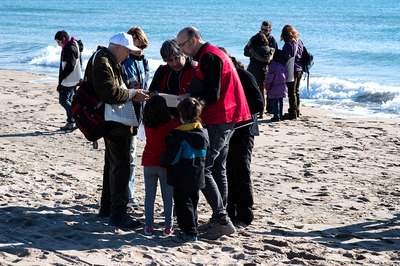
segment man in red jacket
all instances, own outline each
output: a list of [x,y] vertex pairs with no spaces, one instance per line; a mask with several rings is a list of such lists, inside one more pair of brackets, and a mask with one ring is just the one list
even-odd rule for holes
[[235,124],[250,120],[251,116],[244,92],[237,71],[229,57],[219,49],[209,43],[204,42],[199,31],[193,27],[186,27],[179,32],[176,39],[179,47],[184,54],[191,57],[198,62],[198,68],[189,86],[188,91],[191,97],[199,98],[205,102],[205,108],[202,114],[202,122],[205,124],[209,134],[210,146],[207,153],[205,175],[206,187],[202,190],[213,211],[213,215],[209,222],[199,227],[199,231],[206,232],[199,237],[210,239],[216,239],[223,235],[231,234],[236,231],[226,212],[227,198],[228,189],[227,188],[226,163],[229,141],[234,129]]

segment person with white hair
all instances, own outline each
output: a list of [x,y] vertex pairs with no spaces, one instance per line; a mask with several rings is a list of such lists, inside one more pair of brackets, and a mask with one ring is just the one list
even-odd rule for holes
[[[114,121],[105,121],[108,125],[108,130],[105,134],[104,138],[105,148],[105,160],[103,176],[103,182],[100,211],[98,217],[110,217],[109,224],[110,225],[126,228],[138,227],[141,223],[131,217],[127,214],[127,206],[129,198],[128,191],[128,185],[130,174],[130,149],[131,137],[136,132],[136,128]],[[95,54],[89,59],[85,73],[85,80],[91,87],[100,100],[108,104],[121,104],[130,101],[137,102],[141,102],[145,101],[149,98],[146,91],[141,89],[128,89],[123,78],[121,62],[128,58],[130,52],[140,50],[133,44],[133,40],[131,35],[121,32],[110,38],[108,48],[99,46]]]

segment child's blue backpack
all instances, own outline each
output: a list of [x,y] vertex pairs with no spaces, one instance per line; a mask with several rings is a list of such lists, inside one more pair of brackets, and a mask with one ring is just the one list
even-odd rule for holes
[[303,72],[307,74],[307,90],[309,90],[309,71],[314,64],[313,55],[310,53],[308,51],[304,45],[303,46],[303,51],[301,61],[302,59],[302,64]]

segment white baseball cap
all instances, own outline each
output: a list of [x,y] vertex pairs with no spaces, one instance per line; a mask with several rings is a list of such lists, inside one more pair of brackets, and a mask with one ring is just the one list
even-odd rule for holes
[[121,32],[116,34],[110,38],[109,43],[110,43],[123,46],[127,48],[132,51],[140,51],[140,49],[133,44],[133,39],[131,35],[123,32]]

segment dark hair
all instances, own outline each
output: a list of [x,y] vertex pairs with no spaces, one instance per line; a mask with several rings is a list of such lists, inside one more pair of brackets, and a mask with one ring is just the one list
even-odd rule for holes
[[283,51],[279,49],[276,49],[273,56],[273,61],[276,62],[283,64],[285,64],[284,55],[283,56]]
[[178,104],[177,109],[182,121],[185,122],[189,121],[192,123],[197,122],[201,123],[201,113],[203,108],[203,104],[195,98],[191,97],[187,98],[185,98]]
[[251,40],[251,45],[256,46],[267,46],[269,43],[267,38],[264,34],[258,33],[252,37]]
[[156,95],[155,95],[146,102],[143,113],[143,123],[146,127],[153,128],[157,128],[165,124],[171,120],[171,115],[168,107],[167,106],[166,101],[162,96]]
[[262,22],[262,26],[264,26],[270,28],[271,28],[272,25],[270,21],[266,20]]
[[164,41],[160,49],[160,54],[164,61],[166,61],[172,56],[176,57],[180,57],[183,56],[182,52],[181,52],[179,47],[175,39],[171,39]]
[[244,69],[244,64],[240,61],[239,61],[234,57],[232,57],[228,51],[223,47],[218,47],[219,49],[229,56],[231,60],[236,68],[240,68]]
[[61,40],[62,42],[64,37],[66,41],[68,38],[69,40],[69,36],[67,32],[63,30],[62,31],[58,31],[56,34],[54,39],[57,40]]

